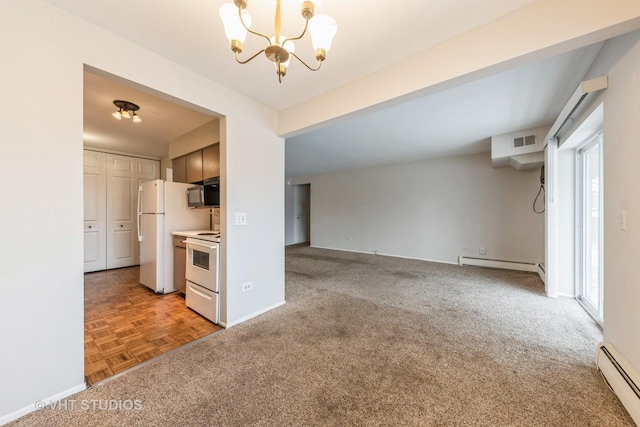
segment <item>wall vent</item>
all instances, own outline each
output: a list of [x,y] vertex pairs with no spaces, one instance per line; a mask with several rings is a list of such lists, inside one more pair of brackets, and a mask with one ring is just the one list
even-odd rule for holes
[[513,146],[514,148],[518,148],[535,145],[536,143],[536,136],[534,135],[526,135],[528,136],[524,136],[513,138]]

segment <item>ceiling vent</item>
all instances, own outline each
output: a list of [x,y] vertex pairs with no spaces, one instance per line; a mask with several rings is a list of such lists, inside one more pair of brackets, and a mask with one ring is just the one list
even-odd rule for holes
[[491,148],[492,166],[495,167],[511,166],[519,170],[523,170],[541,167],[544,162],[544,154],[541,136],[545,135],[549,130],[550,126],[542,126],[537,128],[523,129],[518,131],[491,137]]
[[524,136],[513,138],[513,148],[520,148],[528,146],[532,146],[536,144],[536,135],[526,135],[528,136]]

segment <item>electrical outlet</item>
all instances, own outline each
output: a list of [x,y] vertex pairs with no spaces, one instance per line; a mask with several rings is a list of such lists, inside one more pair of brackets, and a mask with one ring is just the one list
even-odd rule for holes
[[486,254],[486,249],[484,247],[480,247],[479,249],[479,253],[482,255]]
[[247,224],[247,214],[244,212],[236,212],[235,215],[235,225],[238,226],[243,226]]
[[251,282],[246,282],[241,285],[242,293],[248,292],[252,290],[253,288],[253,283]]

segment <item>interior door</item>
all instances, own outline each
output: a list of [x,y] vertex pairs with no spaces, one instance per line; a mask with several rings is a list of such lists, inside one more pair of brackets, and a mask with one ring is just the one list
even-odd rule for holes
[[301,243],[310,242],[310,184],[294,185],[294,243]]
[[107,269],[118,268],[136,265],[137,261],[136,256],[137,234],[135,226],[136,202],[137,198],[136,165],[137,159],[126,156],[108,154],[107,181]]
[[84,173],[83,177],[84,197],[84,272],[98,271],[106,269],[106,242],[107,236],[106,203],[106,154],[92,151],[84,151]]

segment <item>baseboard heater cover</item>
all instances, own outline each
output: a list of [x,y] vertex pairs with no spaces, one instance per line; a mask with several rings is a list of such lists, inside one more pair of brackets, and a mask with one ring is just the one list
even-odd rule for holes
[[603,377],[605,381],[616,395],[636,424],[640,426],[640,377],[632,368],[629,363],[616,349],[611,343],[601,343],[598,347],[596,355],[596,362],[597,368]]
[[459,256],[459,265],[466,265],[486,267],[514,270],[532,272],[538,272],[538,264],[534,263],[528,263],[509,261],[467,257]]

